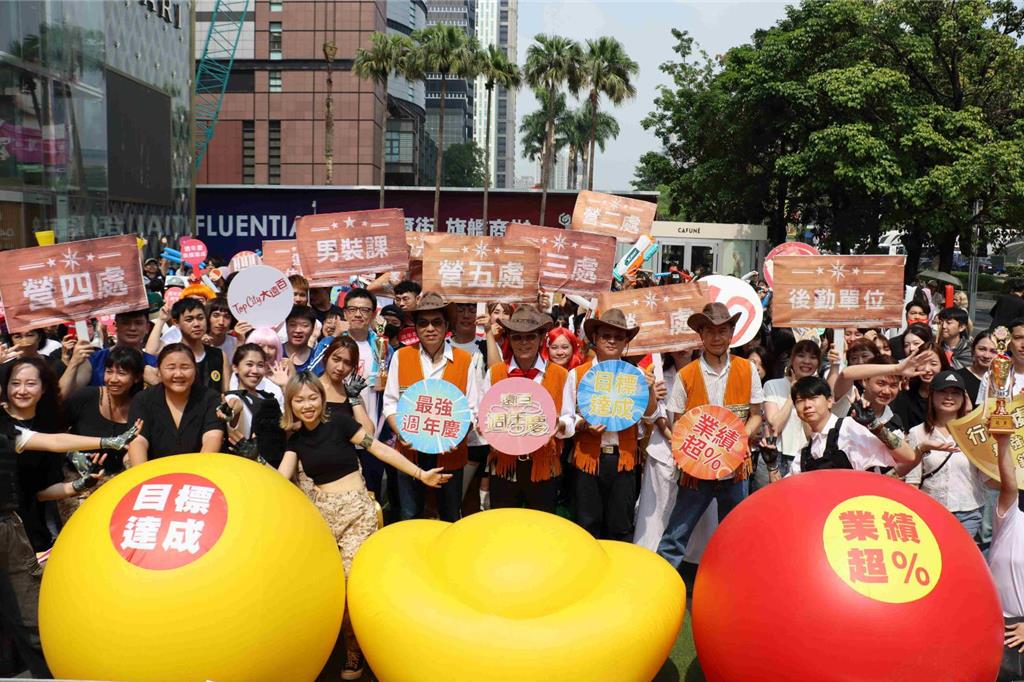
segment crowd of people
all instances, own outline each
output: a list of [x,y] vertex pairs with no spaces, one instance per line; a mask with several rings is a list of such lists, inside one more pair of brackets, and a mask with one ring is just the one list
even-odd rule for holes
[[[901,478],[943,504],[989,556],[1008,622],[1007,645],[1024,645],[1024,565],[1011,547],[1023,537],[1012,474],[1003,473],[1003,488],[983,475],[953,441],[947,425],[985,400],[995,348],[991,330],[974,330],[964,308],[937,306],[928,291],[918,290],[906,306],[906,324],[896,329],[795,330],[771,327],[771,289],[755,282],[766,310],[764,326],[750,343],[730,348],[739,315],[711,302],[687,321],[703,342],[701,350],[664,353],[661,379],[650,356],[631,355],[630,344],[639,331],[618,308],[592,313],[568,299],[544,297],[534,305],[452,303],[412,281],[383,279],[340,291],[310,286],[300,274],[290,276],[295,304],[279,329],[235,321],[225,295],[232,278],[207,284],[182,282],[154,261],[145,265],[146,284],[155,295],[150,308],[117,315],[112,332],[96,327],[94,338],[77,338],[69,325],[8,334],[0,354],[0,544],[9,556],[0,569],[1,624],[34,677],[49,676],[39,643],[35,604],[46,553],[81,500],[128,467],[180,453],[230,453],[275,469],[302,489],[335,533],[346,574],[361,544],[383,524],[429,515],[451,522],[485,509],[520,506],[568,516],[595,537],[636,543],[656,552],[678,569],[696,560],[715,525],[748,496],[782,478],[820,469],[858,469]],[[549,443],[527,456],[508,456],[491,448],[475,424],[457,447],[440,454],[419,453],[402,437],[396,417],[401,393],[422,378],[443,378],[461,389],[474,412],[489,387],[508,377],[530,378],[551,395],[558,417]],[[730,478],[708,482],[679,470],[672,455],[672,426],[685,412],[702,405],[724,406],[742,419],[751,456]],[[578,387],[594,363],[620,359],[640,366],[647,376],[648,406],[640,422],[615,434],[588,422],[577,408]],[[1024,316],[1008,320],[1014,396],[1024,389]],[[358,679],[365,665],[353,630],[345,619],[343,679]],[[164,287],[187,285],[174,305],[161,304]],[[1005,299],[996,308],[1024,315],[1024,300]],[[1004,439],[1001,466],[1012,466]]]

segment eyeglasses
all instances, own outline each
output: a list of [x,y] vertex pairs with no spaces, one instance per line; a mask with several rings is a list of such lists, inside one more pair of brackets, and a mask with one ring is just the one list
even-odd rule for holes
[[432,327],[439,330],[445,323],[444,318],[433,318],[427,319],[421,318],[417,318],[415,322],[415,326],[421,328]]
[[349,312],[358,313],[364,315],[368,315],[372,313],[374,309],[369,307],[346,306],[344,311]]

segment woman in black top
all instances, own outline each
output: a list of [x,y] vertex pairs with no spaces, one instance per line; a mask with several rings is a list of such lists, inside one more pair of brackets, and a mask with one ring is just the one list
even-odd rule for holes
[[258,454],[267,463],[276,468],[280,465],[286,437],[279,424],[282,413],[278,400],[272,393],[259,389],[268,373],[267,355],[262,347],[254,343],[245,343],[236,348],[232,361],[233,376],[237,377],[239,388],[225,394],[224,402],[230,409],[230,414],[223,414],[227,423],[229,440],[232,452],[253,458]]
[[979,333],[975,336],[972,345],[972,364],[958,369],[957,373],[963,378],[967,388],[967,396],[972,406],[980,404],[978,397],[981,381],[984,376],[990,369],[992,361],[997,355],[998,351],[990,331],[986,330]]
[[[86,436],[108,437],[117,435],[127,428],[130,408],[133,396],[143,389],[144,358],[138,349],[121,345],[113,347],[104,359],[104,385],[83,387],[74,392],[64,403],[69,431],[74,434]],[[106,455],[104,466],[106,474],[102,482],[124,470],[123,454],[107,452],[98,454]],[[69,498],[59,505],[64,522],[90,493],[86,493],[82,497]],[[65,477],[78,475],[77,469],[69,461],[65,466]]]
[[143,419],[145,423],[141,433],[127,451],[132,467],[154,458],[194,452],[220,452],[223,443],[224,423],[215,413],[221,397],[217,392],[196,383],[196,364],[194,355],[187,345],[177,343],[166,346],[159,354],[157,363],[161,384],[142,391],[134,398],[128,420]]
[[914,363],[919,366],[915,378],[910,380],[908,388],[900,393],[890,406],[894,414],[899,417],[902,424],[907,431],[924,422],[927,410],[929,391],[932,380],[939,372],[951,368],[944,352],[934,341],[918,348],[915,353],[917,357]]
[[[294,478],[299,462],[314,485],[307,493],[333,531],[341,553],[346,577],[358,548],[377,528],[376,509],[362,477],[355,445],[360,446],[376,457],[429,486],[438,488],[451,477],[440,468],[424,471],[393,449],[378,441],[352,418],[340,412],[328,419],[325,411],[326,395],[323,385],[312,373],[302,372],[291,378],[285,390],[285,407],[280,426],[290,435],[279,471],[287,478]],[[346,643],[346,661],[343,679],[358,679],[363,667],[363,659],[347,616],[343,625]]]

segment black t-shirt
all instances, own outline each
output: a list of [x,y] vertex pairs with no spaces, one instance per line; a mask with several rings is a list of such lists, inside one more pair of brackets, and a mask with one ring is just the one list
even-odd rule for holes
[[163,385],[154,386],[143,391],[134,398],[129,415],[129,423],[134,423],[136,419],[144,419],[141,435],[148,440],[148,458],[152,459],[179,454],[200,452],[202,448],[202,435],[213,430],[225,431],[225,424],[214,412],[221,401],[220,395],[215,391],[196,384],[191,391],[179,425],[175,425],[166,402],[165,389]]
[[0,513],[5,512],[17,511],[19,506],[18,477],[18,455],[15,448],[15,433],[9,420],[4,423],[0,437]]
[[[76,390],[65,402],[65,410],[70,432],[79,435],[97,437],[112,437],[123,433],[128,427],[127,423],[114,422],[102,416],[100,409],[101,387],[88,386]],[[106,451],[107,457],[102,466],[108,474],[115,474],[123,471],[124,452]]]
[[916,380],[911,383],[909,390],[900,392],[890,405],[891,409],[908,431],[915,426],[924,422],[927,409],[927,398],[920,395],[918,388],[920,383]]
[[977,406],[977,398],[980,387],[981,380],[972,373],[968,367],[963,367],[954,371],[964,380],[967,390],[967,396],[970,400],[972,405]]
[[197,362],[196,375],[196,385],[202,385],[218,392],[221,390],[224,367],[224,355],[222,350],[218,348],[210,346],[204,346],[205,350],[205,354],[202,360]]
[[344,415],[350,418],[354,419],[353,409],[351,403],[347,402],[342,403],[338,402],[326,402],[326,413],[329,419],[339,414]]
[[362,427],[352,418],[342,413],[336,413],[326,422],[320,424],[312,431],[303,426],[288,438],[287,450],[296,452],[306,474],[318,485],[329,483],[359,470],[358,454],[350,440]]
[[[53,537],[47,527],[43,503],[36,499],[36,493],[63,481],[62,458],[59,454],[27,449],[16,455],[18,512],[22,519],[28,537],[35,551],[40,553],[53,545]],[[14,425],[33,430],[32,420],[19,420],[12,417],[0,407],[0,433],[14,433]]]

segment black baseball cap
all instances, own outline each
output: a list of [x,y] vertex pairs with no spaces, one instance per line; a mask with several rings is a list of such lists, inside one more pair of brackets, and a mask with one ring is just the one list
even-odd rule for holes
[[931,383],[931,388],[932,392],[949,388],[956,388],[966,393],[967,389],[964,379],[955,371],[951,370],[946,370],[938,373],[933,379]]

